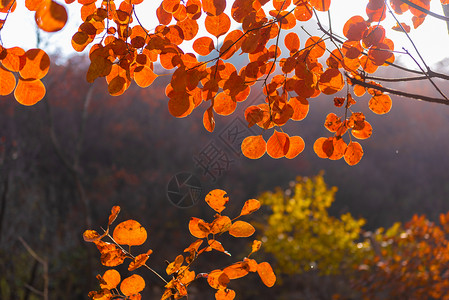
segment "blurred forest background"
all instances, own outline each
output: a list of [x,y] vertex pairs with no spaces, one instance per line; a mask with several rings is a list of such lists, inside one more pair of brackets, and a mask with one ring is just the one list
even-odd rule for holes
[[[338,187],[330,214],[336,216],[349,212],[356,218],[365,218],[367,231],[410,220],[414,214],[424,214],[431,220],[438,220],[439,214],[449,211],[448,139],[449,107],[394,97],[392,111],[382,117],[368,111],[367,98],[360,98],[354,109],[363,111],[374,129],[372,138],[362,142],[365,154],[361,162],[353,168],[343,162],[319,159],[312,150],[315,138],[328,135],[322,123],[334,98],[323,96],[310,100],[310,113],[304,121],[287,124],[288,133],[301,135],[307,144],[304,152],[293,160],[265,158],[253,161],[243,157],[235,147],[230,147],[223,138],[239,128],[245,108],[256,101],[260,102],[261,93],[255,85],[249,99],[239,104],[237,112],[226,118],[218,118],[214,134],[207,132],[202,125],[202,108],[185,119],[175,119],[168,112],[164,88],[170,77],[160,76],[150,88],[143,89],[133,86],[122,97],[108,97],[105,83],[99,80],[89,87],[85,80],[87,62],[82,57],[75,57],[60,65],[53,65],[46,78],[47,96],[34,107],[21,106],[11,97],[3,97],[0,102],[0,298],[5,299],[41,299],[30,287],[43,287],[41,265],[29,254],[20,238],[41,257],[48,259],[50,299],[86,299],[88,291],[97,289],[96,274],[104,272],[94,246],[83,241],[82,234],[85,229],[97,229],[107,223],[107,217],[113,204],[122,206],[121,218],[137,219],[149,232],[147,246],[154,250],[148,263],[161,273],[165,270],[164,260],[170,261],[194,240],[188,232],[187,224],[191,216],[211,218],[211,210],[202,200],[191,208],[179,209],[167,199],[167,185],[171,178],[181,172],[193,173],[200,179],[204,192],[217,188],[226,190],[230,197],[229,209],[237,214],[244,201],[279,186],[286,189],[297,176],[313,176],[323,170],[326,184]],[[263,295],[263,299],[289,299],[294,288],[297,300],[306,295],[311,299],[329,299],[322,295],[324,286],[339,285],[342,281],[325,281],[313,272],[291,281],[284,280],[283,285],[268,290],[256,277],[253,282],[246,280],[235,288],[238,299],[254,299]],[[226,160],[219,161],[206,172],[197,159],[209,150],[210,142]],[[148,295],[162,293],[163,287],[151,273],[146,275]],[[233,261],[248,252],[248,241],[226,246],[233,255]],[[424,83],[403,84],[400,89],[432,95],[432,89]],[[194,289],[206,291],[198,299],[212,299],[213,291],[206,285],[197,284]],[[226,257],[211,254],[209,263],[218,267],[226,265]],[[440,63],[439,69],[447,68],[448,61]],[[260,128],[251,128],[252,132],[261,133]],[[344,112],[335,107],[336,114]],[[396,76],[389,70],[389,77]]]

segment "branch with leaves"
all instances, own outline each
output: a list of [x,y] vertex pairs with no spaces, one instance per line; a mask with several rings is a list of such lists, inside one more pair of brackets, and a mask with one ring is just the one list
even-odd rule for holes
[[[110,235],[110,227],[117,217],[120,211],[120,207],[114,205],[108,220],[108,226],[101,235],[93,230],[86,230],[83,235],[85,241],[95,243],[101,255],[101,263],[108,267],[115,267],[124,263],[125,259],[131,259],[127,271],[134,271],[142,267],[148,269],[163,282],[165,289],[161,299],[179,299],[188,295],[188,288],[191,283],[201,278],[205,278],[210,286],[216,290],[215,297],[219,300],[233,300],[236,292],[228,288],[228,283],[232,280],[243,277],[250,273],[258,273],[263,283],[269,287],[273,286],[276,280],[275,275],[269,263],[265,262],[258,263],[249,257],[260,249],[262,243],[257,240],[253,241],[251,251],[246,258],[229,266],[204,273],[199,273],[193,270],[194,262],[205,252],[216,251],[230,255],[218,239],[222,234],[227,233],[236,238],[252,236],[255,231],[254,227],[249,223],[238,219],[257,211],[260,207],[259,200],[251,199],[246,201],[239,215],[232,219],[222,213],[229,200],[227,192],[217,189],[212,191],[206,196],[205,201],[216,213],[212,222],[207,222],[201,219],[192,217],[188,225],[190,233],[198,239],[188,246],[183,252],[188,254],[179,254],[166,268],[166,275],[170,276],[170,279],[166,279],[146,263],[153,250],[137,255],[132,254],[131,247],[142,245],[147,239],[147,231],[140,223],[134,220],[127,220],[119,223]],[[134,274],[122,280],[119,272],[114,269],[109,269],[102,275],[97,276],[101,290],[89,292],[89,297],[96,299],[102,298],[109,299],[140,299],[140,292],[145,288],[145,281],[139,274]],[[110,242],[104,240],[109,238]],[[126,250],[124,246],[128,246]]]

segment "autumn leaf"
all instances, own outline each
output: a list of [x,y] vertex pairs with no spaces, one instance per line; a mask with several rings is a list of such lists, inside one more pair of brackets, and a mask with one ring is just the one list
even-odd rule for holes
[[273,286],[276,280],[276,277],[272,269],[271,265],[267,262],[263,262],[258,264],[257,271],[261,279],[266,286],[271,287]]
[[170,275],[178,271],[179,270],[181,266],[184,261],[184,259],[183,255],[178,255],[173,262],[172,262],[167,266],[166,271],[167,275]]
[[100,284],[101,289],[105,288],[110,290],[116,288],[120,282],[121,281],[121,277],[119,272],[118,271],[114,269],[109,269],[111,270],[107,270],[102,277],[102,280],[106,283],[104,284]]
[[273,158],[280,158],[285,156],[288,152],[290,146],[290,142],[289,137],[286,133],[280,132],[279,132],[275,130],[271,137],[269,139],[267,143],[267,153]]
[[242,221],[238,220],[232,224],[229,230],[229,234],[235,237],[248,237],[252,235],[255,231],[254,227],[250,224],[244,221]]
[[137,255],[129,265],[128,270],[129,271],[133,271],[142,266],[145,264],[149,257],[149,255],[153,252],[151,249],[146,253]]
[[225,206],[229,200],[229,196],[227,195],[226,191],[220,189],[216,189],[211,191],[206,195],[205,200],[210,207],[219,213],[221,213],[225,208]]
[[122,244],[132,246],[137,246],[142,244],[146,241],[147,237],[147,232],[145,228],[138,222],[134,220],[128,220],[121,223],[116,226],[113,232],[113,238],[118,244]]
[[126,296],[129,296],[137,294],[141,292],[145,287],[145,283],[144,279],[140,276],[136,274],[131,275],[131,276],[126,278],[121,282],[120,287],[121,292]]
[[111,210],[111,214],[109,215],[108,222],[108,226],[109,226],[114,222],[117,217],[119,213],[121,208],[119,207],[121,206],[113,206]]
[[203,238],[207,237],[210,233],[210,225],[203,220],[198,218],[193,217],[190,219],[189,226],[189,230],[192,235],[198,238]]
[[260,208],[261,204],[260,203],[257,199],[250,199],[246,201],[241,211],[239,216],[240,216],[248,215],[256,211]]

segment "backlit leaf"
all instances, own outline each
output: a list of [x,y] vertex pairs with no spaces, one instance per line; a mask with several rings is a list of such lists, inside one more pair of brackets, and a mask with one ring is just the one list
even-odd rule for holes
[[265,153],[267,149],[267,144],[263,138],[261,134],[257,136],[249,136],[245,138],[242,142],[241,147],[242,153],[248,158],[253,159],[257,159],[263,156]]
[[3,96],[10,95],[8,94],[12,93],[16,85],[16,80],[14,74],[7,70],[2,66],[0,64],[0,95]]
[[144,279],[140,276],[136,274],[134,274],[129,277],[126,278],[121,282],[120,287],[121,292],[126,296],[130,296],[136,294],[137,294],[142,291],[145,287],[145,283]]
[[369,102],[369,107],[374,113],[379,114],[383,114],[388,113],[391,109],[392,105],[392,101],[389,95],[385,94],[380,95],[372,97]]
[[148,259],[150,254],[152,253],[152,250],[150,250],[146,253],[137,255],[129,265],[128,267],[128,271],[133,271],[140,267],[144,265]]
[[230,228],[229,230],[229,234],[235,237],[248,237],[252,235],[255,231],[254,227],[250,224],[248,222],[237,220],[239,221],[234,222]]
[[285,45],[290,52],[297,52],[300,46],[300,41],[298,35],[294,32],[290,32],[285,36],[284,41]]
[[298,155],[303,151],[305,147],[305,143],[303,139],[299,136],[290,136],[289,139],[290,142],[289,149],[285,156],[286,158],[291,159],[295,158]]
[[268,262],[263,262],[258,264],[257,271],[261,279],[266,286],[271,287],[275,284],[276,278],[276,277],[271,266]]
[[189,230],[192,235],[200,239],[204,238],[208,236],[210,232],[210,227],[208,223],[207,223],[203,220],[198,218],[192,217],[189,222]]
[[249,268],[248,263],[244,262],[237,262],[223,269],[223,271],[231,280],[233,279],[237,279],[246,276],[249,272]]
[[216,16],[212,16],[210,15],[206,16],[205,22],[204,24],[207,31],[211,34],[218,38],[220,36],[228,32],[229,29],[231,24],[230,19],[228,15],[224,13],[221,14]]
[[240,213],[240,216],[247,215],[248,215],[256,211],[260,208],[261,204],[260,203],[257,199],[250,199],[246,201]]
[[267,144],[267,153],[273,158],[280,158],[285,156],[288,152],[290,144],[289,137],[286,133],[280,132],[279,132],[275,130],[271,137],[268,139]]
[[201,0],[203,9],[208,15],[215,16],[219,15],[223,13],[226,7],[226,0]]
[[372,134],[373,129],[369,122],[365,121],[363,121],[363,125],[357,126],[357,129],[354,128],[351,132],[351,134],[355,137],[359,139],[365,139],[369,138]]
[[261,247],[262,243],[262,242],[258,240],[254,240],[252,244],[252,249],[250,255],[253,253],[257,252]]
[[18,83],[14,92],[15,99],[20,103],[27,106],[33,105],[42,100],[45,95],[46,91],[45,87],[41,80],[37,79],[38,80],[26,80],[19,77]]
[[343,33],[345,37],[349,40],[356,41],[360,41],[368,27],[368,22],[365,21],[363,17],[357,15],[350,18],[345,24],[343,28]]
[[137,246],[142,244],[146,241],[147,237],[147,232],[145,228],[138,222],[134,220],[128,220],[123,222],[122,222],[116,226],[113,232],[113,237],[115,241],[119,244],[127,245],[132,246]]
[[206,130],[210,132],[213,132],[215,127],[215,121],[212,109],[214,108],[212,107],[210,107],[204,112],[203,117],[203,124]]
[[23,68],[19,72],[20,76],[24,79],[40,79],[44,77],[47,73],[49,69],[50,65],[50,59],[48,55],[44,51],[40,49],[30,49],[24,53],[25,59],[25,63]]
[[212,235],[213,234],[219,234],[228,231],[230,227],[232,222],[231,222],[230,218],[226,216],[222,216],[218,215],[210,225]]
[[229,277],[221,270],[214,270],[208,274],[207,279],[208,282],[211,287],[215,289],[226,289],[227,285],[230,281]]
[[134,80],[138,86],[142,87],[143,88],[150,86],[157,77],[159,75],[156,75],[150,67],[146,66],[139,66],[134,69]]
[[213,108],[216,113],[220,115],[225,116],[232,114],[235,110],[237,106],[237,105],[236,101],[232,99],[232,97],[228,95],[224,92],[220,92],[222,93],[217,94],[214,100]]
[[325,11],[329,10],[330,4],[331,4],[331,0],[310,0],[310,3],[316,10],[321,11]]
[[351,166],[356,164],[360,161],[363,156],[363,150],[361,145],[357,142],[350,142],[345,152],[344,157],[345,161]]
[[227,195],[226,191],[220,189],[216,189],[211,191],[206,195],[205,200],[211,208],[220,213],[225,209],[225,206],[229,200],[229,196]]
[[167,266],[166,271],[167,274],[170,275],[174,273],[179,270],[181,266],[184,261],[184,259],[183,255],[178,255],[173,262],[172,262]]
[[322,74],[321,74],[319,82],[319,87],[321,91],[322,92],[327,95],[330,95],[335,93],[341,90],[344,86],[344,81],[343,77],[341,73],[338,69],[333,68],[329,68]]
[[213,40],[209,37],[201,37],[197,39],[196,39],[193,44],[193,50],[197,53],[203,56],[205,56],[211,53],[212,50],[214,50],[214,44]]
[[313,37],[308,38],[306,42],[305,48],[310,51],[309,52],[309,56],[314,58],[318,58],[322,56],[325,52],[326,48],[325,42],[321,38],[316,36],[311,36]]
[[218,300],[232,300],[235,298],[236,294],[234,290],[230,289],[220,289],[216,291],[215,295],[215,299]]
[[109,226],[114,222],[117,217],[119,213],[121,208],[119,207],[121,206],[113,206],[111,210],[111,214],[109,215],[108,222],[108,226]]
[[41,5],[37,8],[35,15],[35,21],[39,28],[45,31],[49,32],[53,32],[61,30],[65,25],[67,21],[68,17],[65,7],[52,0],[50,1],[46,1]]
[[293,109],[294,111],[293,115],[291,118],[292,120],[297,121],[303,120],[307,115],[309,111],[309,103],[307,99],[300,97],[291,97],[288,102]]
[[302,2],[301,4],[297,5],[294,11],[294,15],[297,20],[303,22],[307,21],[311,19],[313,15],[313,11],[312,8],[308,2]]
[[120,282],[121,281],[121,277],[119,272],[118,271],[114,269],[109,269],[111,270],[107,270],[102,277],[103,281],[107,284],[100,284],[101,289],[105,288],[110,290],[116,288]]

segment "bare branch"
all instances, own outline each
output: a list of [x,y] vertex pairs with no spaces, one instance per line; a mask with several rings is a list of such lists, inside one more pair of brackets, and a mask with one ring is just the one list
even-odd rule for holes
[[375,89],[383,92],[387,92],[391,94],[405,97],[413,99],[420,100],[428,102],[449,105],[449,101],[446,100],[441,98],[436,98],[422,95],[414,94],[409,93],[381,86],[374,85],[361,80],[356,79],[350,76],[348,75],[350,74],[345,73],[346,77],[350,79],[350,80],[353,84],[357,84],[364,87],[369,88]]

